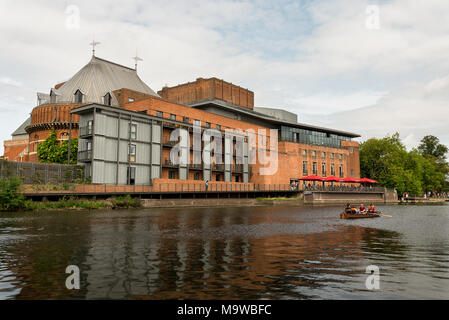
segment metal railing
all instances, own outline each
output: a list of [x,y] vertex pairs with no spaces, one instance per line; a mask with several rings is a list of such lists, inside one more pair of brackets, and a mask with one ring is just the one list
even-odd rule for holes
[[344,186],[336,185],[332,186],[312,185],[305,185],[307,186],[302,186],[301,189],[305,191],[316,191],[337,192],[342,192],[340,191],[349,192],[359,192],[363,193],[372,192],[378,193],[376,192],[384,192],[386,188],[382,187],[377,187],[355,186]]
[[92,159],[92,150],[85,150],[83,151],[79,151],[78,154],[78,161],[84,162],[85,161],[91,161]]
[[175,164],[174,162],[169,159],[164,159],[163,164],[163,166],[170,167],[178,167],[179,165],[180,164]]
[[91,126],[84,126],[79,128],[79,136],[82,137],[91,136],[93,133],[93,127]]

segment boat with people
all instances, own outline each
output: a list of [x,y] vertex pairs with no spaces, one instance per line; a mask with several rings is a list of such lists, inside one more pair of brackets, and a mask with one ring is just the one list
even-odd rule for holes
[[369,218],[381,217],[381,212],[365,213],[349,213],[343,212],[340,214],[340,218],[343,219],[352,219]]
[[[373,204],[370,204],[368,208],[366,208],[362,203],[358,209],[352,206],[348,203],[345,208],[343,212],[340,214],[340,218],[343,219],[354,219],[373,218],[382,216],[386,216],[388,215],[383,215],[380,211],[376,211]],[[392,216],[387,216],[390,217]]]

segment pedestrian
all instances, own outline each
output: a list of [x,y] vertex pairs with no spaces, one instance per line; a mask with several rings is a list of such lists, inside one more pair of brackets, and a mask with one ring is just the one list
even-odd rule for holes
[[208,191],[208,187],[209,181],[208,178],[205,182],[205,186],[206,192]]

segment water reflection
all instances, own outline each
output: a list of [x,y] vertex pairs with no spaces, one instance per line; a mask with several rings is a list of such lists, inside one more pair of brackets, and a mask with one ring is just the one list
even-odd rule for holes
[[[190,299],[242,299],[399,298],[448,298],[448,234],[433,235],[428,240],[419,239],[418,224],[411,226],[411,235],[403,228],[401,207],[388,207],[389,212],[396,215],[394,220],[342,221],[338,219],[338,208],[255,207],[251,208],[159,209],[140,211],[118,211],[87,213],[76,212],[36,214],[6,214],[0,221],[0,299]],[[365,267],[371,264],[379,265],[382,271],[381,290],[373,293],[365,289]],[[65,267],[72,264],[79,266],[81,273],[81,290],[73,291],[65,289]],[[442,207],[440,218],[447,219],[449,212],[447,207]],[[426,207],[415,207],[416,215],[425,215]],[[411,221],[416,218],[409,210]]]

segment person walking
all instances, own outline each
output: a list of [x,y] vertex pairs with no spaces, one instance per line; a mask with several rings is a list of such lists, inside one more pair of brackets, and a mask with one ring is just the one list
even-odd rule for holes
[[208,187],[209,181],[208,178],[205,182],[205,186],[206,192],[208,191]]

